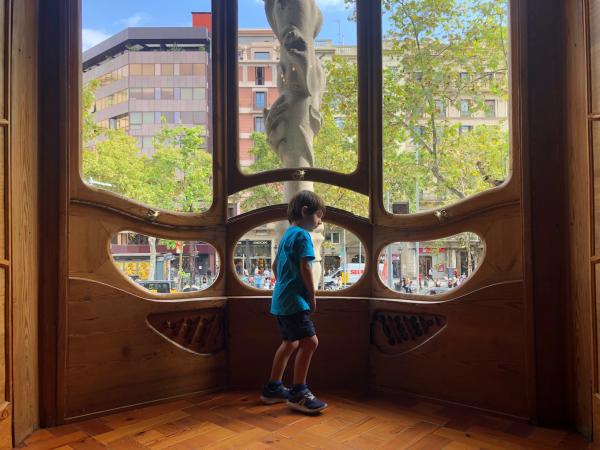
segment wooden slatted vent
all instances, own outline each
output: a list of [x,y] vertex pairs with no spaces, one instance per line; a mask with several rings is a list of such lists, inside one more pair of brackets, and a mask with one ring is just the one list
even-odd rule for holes
[[443,330],[446,326],[446,318],[438,315],[414,314],[409,313],[378,311],[373,315],[370,332],[371,344],[384,354],[397,355],[410,351],[422,345],[431,339]]
[[150,314],[147,319],[148,324],[157,332],[164,337],[187,350],[200,355],[214,354],[224,349],[224,314],[222,310],[218,309],[205,309],[189,311],[160,313]]

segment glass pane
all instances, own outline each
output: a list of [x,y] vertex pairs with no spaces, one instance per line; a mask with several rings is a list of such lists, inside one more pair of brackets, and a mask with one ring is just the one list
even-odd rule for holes
[[193,91],[193,99],[196,100],[204,100],[205,98],[205,89],[201,88],[194,88]]
[[[338,290],[347,288],[358,281],[364,272],[366,260],[365,248],[355,235],[344,229],[335,225],[324,223],[323,229],[313,234],[313,242],[315,246],[315,254],[320,256],[322,261],[319,270],[312,273],[319,278],[318,286],[320,290]],[[288,221],[279,221],[265,224],[254,229],[247,233],[237,242],[234,252],[234,270],[238,276],[246,285],[260,289],[273,289],[277,278],[273,273],[272,265],[278,250],[279,242],[282,235],[289,226]]]
[[130,67],[129,71],[131,76],[138,76],[142,75],[142,65],[140,64],[131,64]]
[[188,76],[193,75],[193,68],[192,64],[180,64],[179,67],[180,69],[179,74],[182,76]]
[[475,271],[480,265],[483,259],[485,249],[483,240],[474,233],[467,232],[456,235],[431,241],[417,242],[397,242],[385,247],[379,257],[379,264],[378,271],[382,280],[387,287],[396,291],[411,294],[428,295],[443,294],[462,285]]
[[120,270],[124,274],[147,290],[157,293],[169,293],[195,291],[203,290],[212,285],[218,275],[220,265],[218,253],[212,245],[199,241],[182,241],[161,239],[129,231],[125,231],[114,236],[111,242],[111,254],[115,263]]
[[458,2],[430,2],[419,0],[408,2],[384,2],[383,67],[383,82],[384,204],[390,212],[414,213],[439,208],[502,184],[510,173],[508,62],[508,0],[466,0]]
[[[199,213],[209,208],[213,200],[212,123],[210,98],[211,38],[211,1],[197,0],[194,4],[194,12],[183,2],[173,2],[167,15],[161,2],[147,2],[135,6],[118,0],[82,0],[83,80],[82,177],[85,182],[155,208],[181,212]],[[192,27],[192,18],[198,26]]]
[[[283,183],[268,183],[239,192],[229,197],[228,202],[229,213],[227,217],[232,217],[260,208],[284,203],[283,187]],[[335,186],[321,183],[314,183],[314,191],[323,198],[327,206],[332,206],[352,213],[358,216],[364,217],[368,217],[369,211],[369,201],[368,197],[350,190]]]
[[183,100],[192,100],[192,88],[181,88],[180,91],[180,99]]
[[[319,23],[318,18],[322,16],[322,26],[300,31],[295,37],[288,33],[288,41],[282,43],[285,21],[292,23],[294,19],[286,17],[286,9],[267,11],[269,4],[252,0],[238,0],[239,15],[238,20],[239,127],[239,165],[244,173],[254,173],[284,167],[316,167],[349,174],[356,169],[358,159],[357,68],[356,29],[353,1],[339,2],[305,2],[303,14],[315,16],[315,24]],[[272,20],[280,35],[269,25],[268,14]],[[264,123],[254,121],[257,116],[264,117]],[[258,89],[265,95],[260,94],[256,95]],[[284,2],[273,2],[274,6]],[[265,148],[256,148],[264,144]]]

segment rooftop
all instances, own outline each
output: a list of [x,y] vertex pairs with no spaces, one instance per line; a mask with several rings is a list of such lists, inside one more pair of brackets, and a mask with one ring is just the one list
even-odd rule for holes
[[204,28],[182,27],[133,27],[127,28],[86,51],[83,54],[83,69],[85,70],[98,64],[107,58],[120,53],[128,49],[134,49],[138,51],[145,51],[168,50],[176,46],[185,52],[187,45],[193,44],[194,49],[198,44],[209,45],[210,41],[210,36],[208,31]]

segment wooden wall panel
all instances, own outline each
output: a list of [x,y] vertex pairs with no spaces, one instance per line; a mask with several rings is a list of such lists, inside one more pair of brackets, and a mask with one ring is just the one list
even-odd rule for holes
[[499,284],[482,289],[448,302],[417,304],[409,302],[374,300],[370,303],[372,311],[393,311],[414,314],[434,314],[444,316],[448,324],[438,335],[418,348],[398,356],[388,356],[371,347],[371,385],[375,388],[403,391],[491,410],[522,417],[531,417],[528,381],[527,354],[524,347],[527,338],[523,298],[523,282],[516,281]]
[[36,428],[39,422],[38,379],[38,288],[39,271],[38,262],[39,255],[38,212],[39,207],[37,135],[38,129],[37,100],[38,96],[37,61],[38,0],[20,0],[13,2],[12,18],[11,89],[10,122],[11,142],[11,182],[10,189],[12,209],[12,267],[14,371],[14,425],[15,441],[19,442]]
[[100,283],[86,280],[72,279],[69,284],[67,355],[67,368],[65,384],[66,400],[66,419],[194,393],[226,386],[226,354],[224,350],[209,356],[201,356],[178,347],[154,330],[145,320],[149,314],[168,311],[191,311],[224,306],[224,300],[175,302],[171,304],[150,301]]
[[586,73],[586,54],[584,18],[584,2],[580,0],[566,0],[565,5],[566,30],[565,98],[567,165],[567,212],[569,219],[569,230],[568,265],[570,284],[567,308],[569,320],[568,327],[569,344],[566,364],[571,368],[568,374],[569,391],[568,402],[569,414],[573,426],[590,439],[592,432],[592,308],[590,283],[591,275],[589,262],[591,245],[589,208],[590,204],[589,175],[590,171],[587,132],[587,93],[586,84],[582,82],[582,75]]
[[[319,341],[319,346],[312,360],[308,381],[310,385],[315,387],[348,388],[363,388],[367,386],[369,367],[368,363],[369,347],[368,299],[318,298],[317,312],[313,317]],[[270,298],[266,297],[240,298],[228,298],[229,342],[229,381],[231,386],[258,389],[268,380],[274,353],[281,342],[275,318],[269,314]],[[294,363],[290,362],[285,378],[286,382],[291,382],[291,369]]]

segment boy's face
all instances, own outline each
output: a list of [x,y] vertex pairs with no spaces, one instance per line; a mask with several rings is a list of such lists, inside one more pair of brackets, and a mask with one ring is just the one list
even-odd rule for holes
[[299,225],[306,230],[310,232],[314,231],[322,222],[322,218],[323,214],[322,211],[318,211],[310,215],[307,211],[308,207],[304,206],[302,209],[302,219]]

